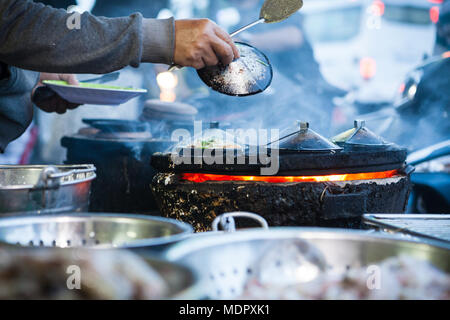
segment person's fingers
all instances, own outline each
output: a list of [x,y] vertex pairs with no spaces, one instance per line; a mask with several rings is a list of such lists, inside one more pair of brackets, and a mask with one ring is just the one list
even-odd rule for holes
[[64,102],[60,102],[56,107],[56,108],[55,112],[59,114],[63,114],[66,113],[67,109],[68,109],[67,106],[67,102],[63,101]]
[[73,74],[60,74],[60,79],[65,81],[70,85],[79,85],[79,83],[75,75]]
[[217,26],[214,30],[217,36],[227,43],[231,48],[233,52],[234,58],[233,60],[237,59],[241,56],[240,55],[239,51],[234,42],[230,36],[226,31],[221,28]]
[[217,56],[217,58],[223,63],[221,64],[227,65],[231,63],[234,59],[234,55],[231,46],[220,38],[218,37],[217,37],[211,41],[212,48]]
[[80,106],[79,104],[72,103],[58,96],[57,101],[57,108],[56,112],[60,114],[62,114],[66,112],[68,110],[72,110]]
[[209,46],[205,48],[204,47],[203,52],[202,59],[205,66],[214,66],[218,64],[219,63],[219,59],[215,52],[215,50]]
[[47,113],[49,113],[53,112],[53,109],[49,108],[47,104],[45,105],[40,105],[42,104],[36,106],[38,107],[38,108]]
[[203,69],[205,67],[205,63],[204,63],[203,59],[199,59],[201,60],[197,60],[192,63],[192,67],[198,70]]
[[44,101],[43,101],[36,105],[40,108],[40,109],[48,113],[56,112],[58,105],[58,98],[55,96],[54,96]]
[[182,66],[190,66],[199,69],[209,66],[215,65],[220,61],[226,65],[240,57],[239,52],[233,41],[227,33],[210,20],[206,19],[196,19],[192,20],[175,20],[175,43],[174,62]]
[[63,99],[59,96],[55,96],[46,101],[35,105],[40,108],[40,109],[46,112],[50,113],[55,112],[59,114],[64,114],[68,110],[72,110],[80,106],[79,104],[68,102],[67,100]]
[[75,109],[81,105],[79,104],[77,104],[68,102],[67,107],[70,111],[71,110]]

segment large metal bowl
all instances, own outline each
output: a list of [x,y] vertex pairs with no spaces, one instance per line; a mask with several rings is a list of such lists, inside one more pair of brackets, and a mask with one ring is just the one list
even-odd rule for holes
[[56,166],[34,165],[27,166],[15,165],[2,165],[0,168],[0,214],[20,214],[33,212],[38,214],[49,213],[57,213],[73,211],[86,211],[88,208],[91,183],[96,176],[94,165],[60,165]]
[[166,218],[129,214],[73,213],[75,214],[27,216],[15,216],[0,219],[0,242],[24,246],[55,247],[65,248],[69,247],[122,248],[149,249],[160,250],[169,245],[185,238],[193,232],[193,228],[189,224]]
[[201,274],[202,294],[206,297],[216,299],[233,299],[240,295],[247,280],[261,257],[270,247],[279,242],[302,239],[306,240],[322,252],[327,263],[332,269],[343,271],[348,268],[366,266],[379,262],[387,258],[404,254],[428,261],[437,267],[450,273],[450,247],[440,243],[433,245],[406,239],[400,236],[342,229],[280,227],[267,230],[241,231],[233,233],[206,234],[197,236],[177,244],[170,248],[165,255],[165,259],[182,263]]

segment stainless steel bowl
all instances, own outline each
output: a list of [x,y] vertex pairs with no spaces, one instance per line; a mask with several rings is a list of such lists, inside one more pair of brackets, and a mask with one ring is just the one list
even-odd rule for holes
[[74,214],[7,217],[0,219],[0,242],[25,246],[58,247],[90,247],[141,248],[162,248],[167,245],[174,243],[183,239],[193,232],[193,228],[185,223],[166,218],[138,215],[121,214],[78,213]]
[[88,208],[91,183],[96,176],[94,165],[62,165],[54,166],[34,165],[30,166],[12,165],[2,165],[0,168],[0,214],[20,214],[33,212],[37,214],[69,212],[70,211],[86,211]]
[[450,247],[439,243],[433,245],[407,239],[399,236],[341,229],[280,227],[267,230],[241,231],[233,233],[211,233],[197,236],[177,244],[170,248],[165,255],[165,259],[182,263],[198,272],[201,276],[201,286],[203,296],[215,299],[233,299],[240,295],[249,276],[254,272],[259,260],[267,250],[277,243],[301,239],[305,240],[322,252],[327,264],[334,270],[344,270],[348,268],[366,266],[379,262],[387,258],[404,254],[428,261],[437,267],[450,273]]

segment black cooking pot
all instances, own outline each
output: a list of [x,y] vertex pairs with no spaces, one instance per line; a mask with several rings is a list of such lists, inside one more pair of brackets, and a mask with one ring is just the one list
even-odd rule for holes
[[113,133],[122,132],[144,132],[150,130],[150,126],[148,123],[137,121],[130,120],[108,119],[83,119],[82,122],[94,128],[98,129],[103,132]]
[[[121,137],[122,132],[116,132],[106,137],[102,137],[96,133],[91,135],[78,134],[63,137],[60,144],[67,149],[66,164],[92,163],[97,167],[97,178],[92,186],[89,211],[100,212],[154,213],[157,209],[156,204],[150,193],[150,184],[156,172],[150,164],[150,160],[153,153],[167,150],[172,143],[166,139],[142,138]],[[117,122],[119,127],[125,124]],[[142,133],[134,131],[130,134]]]

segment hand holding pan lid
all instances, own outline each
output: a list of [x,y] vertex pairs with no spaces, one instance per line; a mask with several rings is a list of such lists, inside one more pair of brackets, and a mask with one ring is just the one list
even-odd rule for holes
[[[241,28],[230,34],[230,37],[233,37],[244,31],[249,29],[258,24],[263,23],[275,23],[280,22],[286,19],[302,8],[303,4],[303,0],[266,0],[260,10],[259,19]],[[173,71],[182,67],[174,64],[169,67],[168,71]]]
[[[273,74],[271,64],[265,55],[254,47],[240,43],[236,43],[241,56],[238,60],[231,63],[231,67],[220,65],[204,68],[198,71],[198,73],[203,82],[214,90],[228,95],[239,96],[246,96],[256,94],[265,90],[271,83]],[[259,19],[254,22],[249,24],[230,34],[231,38],[232,37],[260,23],[274,23],[282,21],[286,19],[299,10],[303,5],[302,0],[266,0],[261,8]],[[252,69],[259,63],[267,68],[257,71]],[[169,72],[180,67],[176,65],[172,65],[169,69]]]
[[[309,128],[309,122],[299,121],[299,130],[279,139],[278,141],[279,145],[280,152],[323,152],[338,151],[342,149],[342,148],[336,145]],[[268,147],[273,147],[274,142],[268,143]]]
[[364,120],[354,120],[354,128],[346,131],[332,138],[332,141],[337,144],[343,146],[343,145],[356,146],[383,147],[389,146],[393,144],[387,142],[382,138],[377,135],[366,127]]

